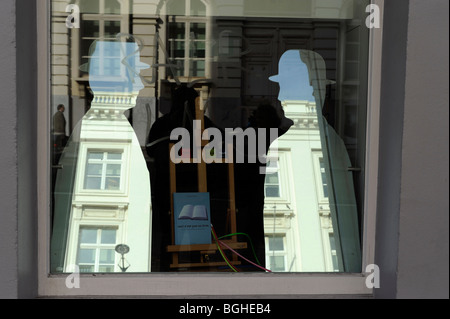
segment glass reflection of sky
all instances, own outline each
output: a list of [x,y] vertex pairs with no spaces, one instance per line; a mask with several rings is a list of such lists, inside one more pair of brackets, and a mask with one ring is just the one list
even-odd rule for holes
[[270,78],[271,81],[278,82],[280,87],[279,98],[280,101],[293,100],[301,100],[315,102],[315,99],[313,95],[314,91],[313,87],[310,85],[308,67],[301,59],[299,50],[290,50],[285,52],[281,58],[279,64],[279,74]]
[[138,93],[144,86],[139,74],[140,70],[149,68],[148,64],[140,62],[139,46],[134,42],[101,41],[97,41],[91,49],[91,56],[89,64],[89,78],[90,86],[93,92],[128,93]]

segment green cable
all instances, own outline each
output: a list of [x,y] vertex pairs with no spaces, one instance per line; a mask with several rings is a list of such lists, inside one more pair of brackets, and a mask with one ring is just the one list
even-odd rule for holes
[[219,240],[221,239],[230,237],[238,235],[242,235],[247,237],[250,243],[251,248],[254,256],[258,265],[262,266],[262,265],[259,260],[257,256],[251,239],[249,235],[244,233],[235,233],[227,235],[226,235],[219,238]]
[[238,272],[229,262],[219,245],[217,236],[216,235],[213,229],[211,229],[211,232],[215,240],[216,244],[217,247],[220,253],[227,264],[234,272]]

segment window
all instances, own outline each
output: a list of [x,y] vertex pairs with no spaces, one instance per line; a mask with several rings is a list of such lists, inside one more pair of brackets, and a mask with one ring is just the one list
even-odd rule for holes
[[[49,101],[42,92],[40,107],[44,111],[61,103],[66,103],[69,134],[79,136],[68,143],[61,163],[48,167],[41,163],[40,186],[54,174],[55,183],[65,187],[49,189],[48,199],[53,205],[40,205],[41,250],[47,254],[40,265],[41,273],[47,272],[46,263],[55,251],[46,249],[49,237],[56,233],[72,250],[71,258],[88,272],[113,267],[112,254],[104,253],[101,238],[103,230],[121,225],[116,234],[125,239],[133,252],[139,250],[128,272],[148,273],[169,272],[165,277],[143,276],[142,283],[159,282],[150,293],[176,295],[200,290],[197,284],[191,285],[200,273],[210,269],[201,265],[206,259],[219,263],[222,271],[230,271],[219,256],[211,253],[214,248],[179,255],[193,267],[173,268],[172,252],[167,249],[171,239],[170,204],[157,201],[169,197],[166,163],[158,155],[167,156],[167,120],[180,115],[178,127],[191,120],[184,110],[190,107],[189,101],[173,106],[178,88],[191,89],[190,93],[201,96],[207,125],[214,124],[218,129],[237,128],[270,127],[275,116],[262,116],[258,111],[268,104],[288,119],[279,125],[287,131],[279,140],[279,148],[286,152],[268,167],[278,172],[261,178],[260,187],[238,189],[236,205],[241,217],[256,209],[263,211],[266,234],[260,231],[253,237],[263,261],[276,272],[313,272],[312,276],[335,283],[325,290],[345,292],[343,286],[352,287],[353,293],[367,293],[361,276],[328,277],[324,264],[326,244],[340,267],[351,255],[347,235],[358,240],[354,249],[360,253],[343,272],[362,272],[362,266],[371,261],[372,253],[359,249],[359,239],[374,233],[360,234],[358,225],[339,218],[350,215],[367,227],[365,204],[368,182],[355,168],[367,169],[363,154],[376,158],[371,149],[373,135],[366,138],[365,112],[374,112],[375,105],[367,106],[367,90],[372,84],[370,75],[380,52],[369,58],[372,48],[364,22],[366,17],[364,2],[309,1],[305,8],[304,1],[265,1],[262,7],[255,1],[234,1],[228,5],[206,1],[163,1],[156,7],[153,2],[135,1],[114,1],[111,5],[106,1],[80,1],[83,21],[81,30],[68,30],[58,18],[68,15],[57,0],[53,2],[51,44],[42,49],[42,57],[51,47],[51,86],[42,90],[51,92]],[[114,41],[108,37],[120,29],[142,39],[143,46],[135,51],[136,58],[151,66],[154,81],[144,81],[138,96],[133,91],[123,95],[92,92],[94,97],[84,94],[88,88],[78,77],[80,53],[85,45],[76,46],[76,41]],[[212,205],[230,204],[213,191],[229,186],[215,170],[207,178]],[[288,279],[277,275],[283,293],[308,293],[308,288],[300,284],[305,277],[296,274]],[[244,274],[238,277],[225,276],[224,289],[239,289],[253,280]],[[288,81],[273,76],[289,70],[282,61],[294,57],[299,64],[290,69],[303,71]],[[105,68],[112,71],[123,63],[123,57],[115,51],[104,54]],[[333,239],[324,236],[321,214],[332,224],[349,225],[351,230],[332,228]],[[75,239],[77,230],[97,230],[95,243],[82,239],[67,240],[67,233]],[[64,276],[52,270],[45,291],[55,293]],[[119,286],[125,294],[148,293],[150,286]],[[198,176],[193,172],[185,184],[179,183],[180,190],[191,190]],[[344,205],[348,196],[335,190],[347,189],[352,197],[361,196],[358,204]],[[99,279],[98,284],[110,280],[115,285],[128,279],[112,275]],[[246,185],[246,176],[253,171],[240,170],[235,185]],[[232,234],[225,224],[216,223],[219,237]],[[263,274],[257,274],[263,288],[270,291],[270,283]],[[236,227],[252,231],[256,224],[243,221]],[[309,83],[304,91],[294,91],[290,84]],[[171,290],[173,286],[162,284],[161,280],[181,284],[178,291]],[[45,134],[41,133],[40,149],[47,150]],[[271,202],[265,209],[261,204],[261,193]],[[96,288],[86,276],[86,292]],[[125,145],[126,151],[118,158],[115,150]],[[173,278],[171,272],[196,272]],[[241,260],[226,252],[232,263],[238,264]],[[350,181],[353,188],[342,188],[341,181]],[[89,54],[82,53],[84,64],[90,62]],[[206,84],[194,80],[206,77],[211,81]],[[87,121],[79,128],[76,124],[84,116]],[[181,167],[179,172],[191,174],[190,168]],[[222,220],[227,220],[227,206],[218,210],[225,212]],[[244,295],[258,288],[250,284]],[[64,249],[59,249],[60,259],[66,258]],[[317,151],[319,158],[313,162],[311,154]],[[42,89],[47,82],[44,76],[39,84]],[[349,285],[335,285],[349,279]],[[300,96],[290,95],[293,91],[305,94]],[[219,43],[224,34],[228,40]],[[178,84],[175,77],[184,78]]]
[[330,248],[331,252],[332,259],[333,271],[338,272],[339,272],[339,265],[337,256],[337,252],[336,241],[333,233],[329,233]]
[[79,235],[78,263],[81,273],[87,273],[100,272],[104,273],[109,272],[114,272],[116,262],[115,244],[116,246],[116,229],[81,227]]
[[[170,69],[169,77],[206,77],[206,34],[207,26],[205,16],[206,11],[203,2],[199,0],[187,0],[182,15],[169,15],[168,30],[168,51],[171,63],[177,67]],[[168,14],[178,13],[176,8],[180,5],[176,1],[172,0],[168,6]]]
[[323,195],[324,198],[328,198],[328,184],[326,175],[325,170],[325,165],[322,157],[319,160],[320,164],[320,168],[321,180]]
[[328,182],[331,178],[331,174],[327,172],[329,172],[326,167],[326,163],[324,159],[324,155],[321,150],[314,149],[312,152],[312,158],[314,170],[314,177],[316,186],[316,190],[318,203],[325,205],[330,205],[329,188],[329,182]]
[[269,198],[277,198],[281,197],[281,193],[279,167],[278,160],[272,160],[268,163],[267,168],[267,173],[265,183],[265,196]]
[[286,262],[285,239],[285,235],[273,234],[271,235],[266,235],[266,244],[267,250],[266,254],[268,262],[269,269],[274,272],[286,272]]
[[88,151],[86,168],[84,185],[84,189],[91,190],[120,190],[121,179],[122,153],[105,152]]
[[[100,39],[105,40],[112,40],[120,33],[124,33],[128,30],[127,23],[128,18],[126,5],[127,1],[117,0],[80,0],[80,8],[82,15],[80,30],[80,66],[86,65],[90,58],[90,48],[93,42]],[[117,74],[117,69],[120,65],[115,64],[113,59],[107,59],[103,61],[103,69],[108,73]],[[107,54],[101,54],[101,56],[107,56]],[[82,69],[83,73],[88,70]]]

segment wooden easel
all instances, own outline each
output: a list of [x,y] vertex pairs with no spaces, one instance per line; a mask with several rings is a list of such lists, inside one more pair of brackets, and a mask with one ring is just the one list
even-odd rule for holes
[[[175,245],[175,228],[174,203],[173,194],[176,193],[177,186],[176,175],[176,164],[170,161],[170,185],[171,215],[172,245],[167,246],[167,251],[172,254],[172,264],[169,266],[174,269],[179,268],[212,267],[227,266],[227,262],[211,262],[206,258],[202,258],[210,254],[214,254],[218,251],[215,243],[211,244],[185,245]],[[221,159],[220,163],[228,165],[228,184],[229,206],[227,213],[227,223],[232,234],[237,233],[236,216],[235,191],[234,170],[233,160],[226,161],[225,159]],[[204,193],[208,192],[207,181],[206,163],[201,159],[197,166],[198,176],[198,192]],[[188,263],[179,263],[179,253],[184,252],[193,252],[195,251],[200,252],[200,260],[195,261]],[[196,119],[201,121],[201,132],[203,135],[204,127],[204,111],[202,98],[198,97],[195,102]],[[238,242],[237,236],[232,236],[231,239],[222,241],[235,250],[247,248],[247,242]],[[201,150],[210,142],[201,140],[201,146],[193,146],[198,148],[198,154],[202,154]],[[232,265],[237,265],[242,264],[234,254],[230,261]],[[228,154],[229,158],[233,159],[233,148],[230,144],[228,147]],[[169,143],[169,152],[173,149],[174,143]]]

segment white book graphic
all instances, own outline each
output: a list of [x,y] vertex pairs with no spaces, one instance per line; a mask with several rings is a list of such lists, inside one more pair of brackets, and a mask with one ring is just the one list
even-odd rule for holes
[[208,220],[207,212],[206,211],[206,207],[203,205],[190,205],[188,204],[183,207],[178,217],[179,220],[187,219],[194,220]]

